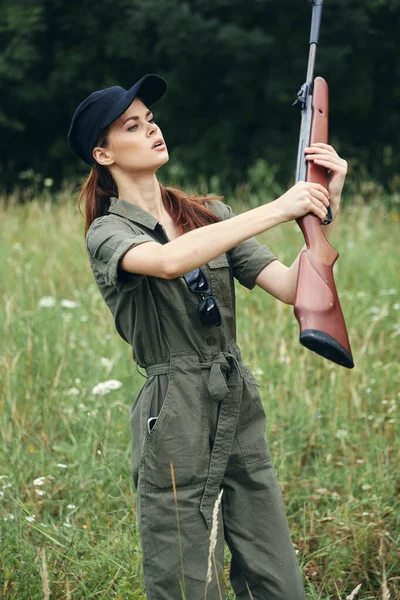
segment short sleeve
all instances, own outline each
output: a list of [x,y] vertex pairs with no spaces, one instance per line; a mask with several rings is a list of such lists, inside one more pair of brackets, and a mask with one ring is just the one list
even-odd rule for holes
[[[234,277],[244,286],[250,290],[255,287],[255,281],[259,273],[269,264],[277,258],[266,245],[260,244],[254,236],[242,242],[227,252],[233,271]],[[230,206],[220,201],[213,201],[208,203],[209,209],[217,215],[222,220],[226,220],[235,216]]]
[[133,247],[145,242],[155,242],[153,238],[133,225],[125,223],[122,219],[107,216],[97,218],[91,225],[86,235],[86,246],[93,271],[102,277],[106,285],[113,286],[120,292],[124,284],[129,283],[129,289],[135,288],[146,275],[129,273],[119,268],[120,262],[127,251]]

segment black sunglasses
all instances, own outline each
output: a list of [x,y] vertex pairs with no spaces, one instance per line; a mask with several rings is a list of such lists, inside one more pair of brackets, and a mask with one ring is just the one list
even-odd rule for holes
[[221,318],[219,310],[215,300],[211,293],[211,289],[207,280],[203,272],[200,268],[196,268],[183,276],[190,290],[195,293],[199,293],[202,299],[198,306],[199,315],[202,323],[205,327],[220,326],[221,324]]

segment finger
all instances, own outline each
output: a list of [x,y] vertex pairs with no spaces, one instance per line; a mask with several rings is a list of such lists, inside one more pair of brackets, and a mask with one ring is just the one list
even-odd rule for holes
[[327,212],[328,212],[326,207],[321,203],[317,201],[315,201],[319,203],[318,204],[316,203],[311,206],[311,208],[310,212],[311,212],[323,220],[326,218]]
[[308,182],[309,186],[310,186],[311,190],[315,190],[321,192],[329,199],[329,192],[327,188],[326,188],[321,184],[314,182]]
[[320,159],[316,159],[315,158],[314,163],[327,168],[335,172],[336,173],[346,174],[348,172],[347,171],[344,167],[331,162],[331,161]]
[[339,160],[335,160],[332,156],[320,155],[307,155],[306,157],[306,161],[312,161],[318,163],[322,161],[328,162],[333,166],[337,168],[334,170],[340,169],[346,171],[347,171],[347,164],[342,161],[341,159]]
[[305,152],[305,158],[308,159],[311,157],[314,159],[317,158],[323,158],[332,160],[339,163],[344,161],[338,155],[324,149],[318,148],[313,148],[309,151]]
[[314,146],[321,148],[326,149],[336,154],[338,154],[337,153],[334,148],[330,145],[325,143],[320,142],[317,142],[310,144],[310,146],[305,149],[307,149],[311,148]]
[[341,159],[337,154],[333,154],[329,152],[325,152],[325,153],[321,150],[316,151],[315,149],[313,153],[309,152],[306,155],[306,160],[312,160],[319,159],[330,160],[339,165],[343,165],[345,162],[342,157]]
[[328,196],[324,193],[318,190],[315,190],[312,194],[311,199],[312,197],[313,202],[320,203],[324,205],[325,206],[329,206],[330,202]]

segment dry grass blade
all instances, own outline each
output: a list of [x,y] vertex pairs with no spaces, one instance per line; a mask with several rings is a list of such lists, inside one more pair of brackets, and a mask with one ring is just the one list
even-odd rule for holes
[[358,593],[360,589],[362,584],[360,583],[351,593],[350,595],[346,597],[346,600],[353,600]]
[[247,580],[246,583],[247,591],[249,592],[249,596],[251,600],[253,600],[253,597],[248,585]]
[[69,580],[67,578],[66,583],[66,599],[68,600],[72,600],[72,598],[70,588]]
[[46,549],[42,548],[42,578],[43,592],[43,596],[44,600],[49,600],[50,598],[50,590],[48,576],[47,563],[46,561],[45,550]]
[[[218,513],[220,504],[222,498],[223,490],[222,488],[214,505],[212,520],[212,525],[210,537],[210,543],[208,561],[208,569],[207,573],[205,591],[204,597],[206,600],[208,586],[212,579],[212,557],[214,554],[217,540],[218,524]],[[216,569],[216,577],[218,583],[217,571]]]
[[380,544],[378,554],[380,560],[382,565],[382,584],[381,588],[382,594],[382,600],[390,600],[391,596],[389,590],[387,586],[387,581],[385,564],[384,553],[384,540],[382,536],[380,539]]

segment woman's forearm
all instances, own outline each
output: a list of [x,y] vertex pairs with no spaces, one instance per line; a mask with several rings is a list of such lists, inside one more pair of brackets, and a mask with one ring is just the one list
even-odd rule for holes
[[240,243],[273,227],[283,222],[285,218],[276,201],[273,201],[267,204],[245,212],[229,219],[198,228],[182,235],[166,244],[162,247],[170,278],[178,277],[199,266],[207,263],[217,256],[227,251]]

